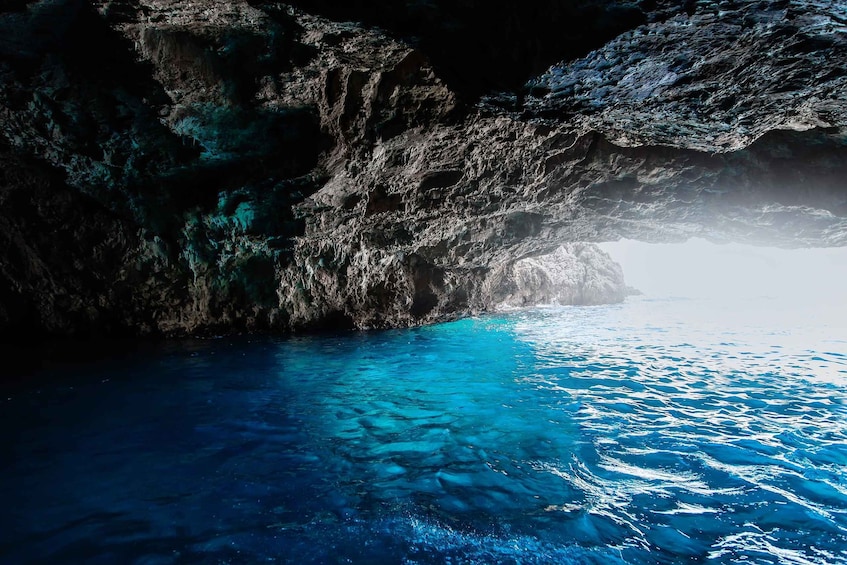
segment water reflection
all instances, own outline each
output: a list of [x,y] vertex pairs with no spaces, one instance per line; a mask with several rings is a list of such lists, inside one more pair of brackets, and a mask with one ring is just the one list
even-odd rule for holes
[[[167,562],[180,561],[383,562],[670,563],[691,560],[829,563],[847,560],[847,384],[843,336],[815,326],[735,326],[708,322],[716,310],[701,305],[642,299],[611,307],[542,309],[411,330],[287,339],[217,340],[48,376],[37,387],[11,392],[0,418],[3,445],[1,494],[12,512],[12,526],[0,532],[0,556],[6,561]],[[698,307],[707,321],[695,324]]]
[[585,309],[556,308],[524,314],[515,332],[537,351],[536,385],[567,396],[582,405],[575,417],[594,452],[583,450],[581,460],[563,467],[541,466],[593,496],[595,508],[589,511],[627,525],[635,543],[682,555],[732,560],[751,555],[803,563],[844,559],[847,505],[843,497],[847,462],[847,372],[842,353],[818,350],[843,348],[844,335],[812,324],[772,326],[746,315],[743,324],[721,325],[711,323],[721,311],[710,301],[686,301],[682,309],[664,310],[661,301],[642,300],[619,308]]

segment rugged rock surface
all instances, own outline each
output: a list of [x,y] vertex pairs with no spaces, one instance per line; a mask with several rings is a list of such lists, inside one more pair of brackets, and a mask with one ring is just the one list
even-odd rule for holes
[[[838,4],[808,0],[640,2],[585,0],[564,6],[556,2],[321,2],[127,0],[5,2],[0,10],[0,129],[3,169],[0,220],[0,328],[4,332],[209,332],[316,327],[382,327],[424,323],[488,309],[504,299],[502,281],[567,242],[628,238],[677,242],[691,236],[782,245],[843,245],[847,240],[847,89],[847,15]],[[524,287],[515,296],[539,294]]]
[[551,254],[539,257],[529,257],[512,263],[504,270],[493,291],[496,309],[516,308],[541,304],[580,305],[596,305],[623,301],[630,292],[624,282],[624,275],[620,266],[594,244],[575,243],[563,245]]

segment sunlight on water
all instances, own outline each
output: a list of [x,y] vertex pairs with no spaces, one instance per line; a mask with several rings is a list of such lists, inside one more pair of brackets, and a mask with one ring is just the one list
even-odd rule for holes
[[[552,471],[593,495],[597,509],[612,514],[649,542],[650,534],[641,530],[647,521],[652,532],[667,531],[695,556],[705,551],[713,559],[739,560],[748,555],[769,556],[780,562],[832,562],[845,559],[845,473],[847,466],[845,391],[847,384],[847,330],[843,327],[820,328],[812,324],[779,326],[727,326],[720,305],[710,301],[654,301],[641,299],[625,306],[596,309],[556,309],[532,313],[516,325],[517,336],[533,345],[539,362],[534,378],[537,386],[560,390],[583,405],[575,418],[594,434],[596,468],[605,474],[589,474],[578,465]],[[796,527],[796,541],[806,540],[814,526],[830,523],[835,538],[828,552],[820,544],[807,552],[790,550],[778,541]],[[675,525],[687,521],[701,533],[713,527],[717,537],[708,553],[689,529]],[[648,504],[649,519],[627,512]],[[741,531],[718,535],[730,521]],[[696,321],[714,318],[716,323],[698,325]],[[558,323],[538,323],[537,317]]]
[[[550,307],[408,330],[334,336],[192,342],[92,366],[78,366],[41,376],[37,384],[7,390],[0,419],[4,450],[0,491],[8,517],[0,535],[0,562],[406,563],[847,563],[847,331],[843,324],[779,317],[760,323],[716,300],[634,298],[621,305],[582,308]],[[769,309],[747,303],[757,313]]]

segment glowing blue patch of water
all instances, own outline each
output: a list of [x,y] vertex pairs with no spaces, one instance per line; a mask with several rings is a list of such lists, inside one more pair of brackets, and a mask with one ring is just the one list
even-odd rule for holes
[[0,536],[2,562],[170,563],[174,562],[405,563],[847,563],[847,343],[843,329],[815,324],[727,323],[713,307],[692,302],[636,300],[622,305],[591,308],[549,308],[403,331],[287,339],[217,340],[40,376],[39,384],[4,393],[0,429],[4,523]]

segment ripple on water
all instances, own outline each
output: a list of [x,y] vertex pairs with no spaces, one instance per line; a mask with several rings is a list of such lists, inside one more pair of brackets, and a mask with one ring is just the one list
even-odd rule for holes
[[410,330],[278,340],[223,340],[45,377],[37,389],[11,392],[2,412],[2,441],[8,448],[0,491],[13,520],[0,533],[0,558],[7,562],[201,562],[610,563],[847,563],[847,336],[805,328],[697,326],[667,303],[636,302],[614,307],[541,309]]

